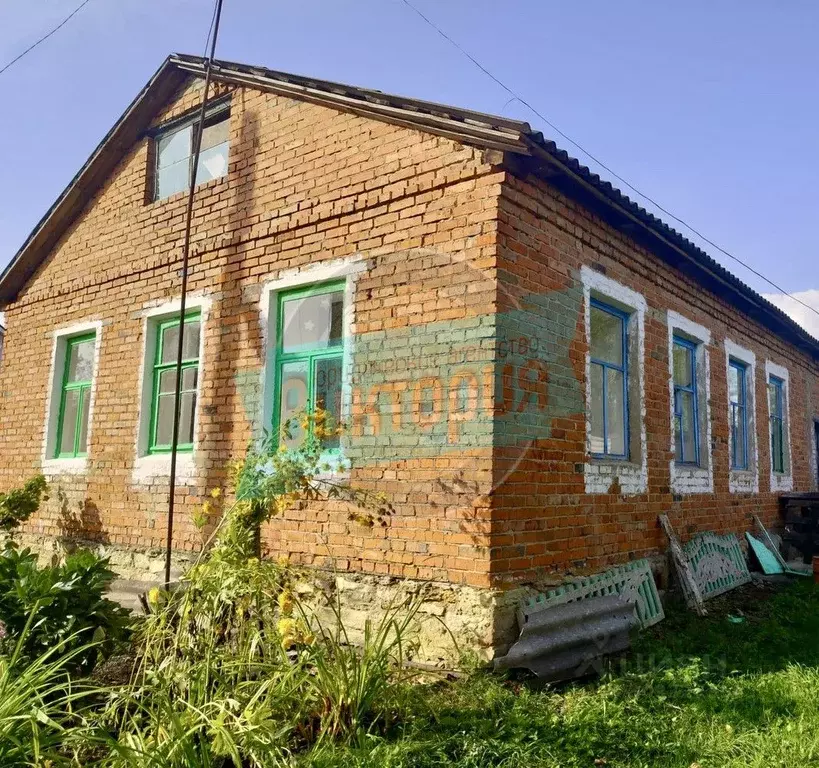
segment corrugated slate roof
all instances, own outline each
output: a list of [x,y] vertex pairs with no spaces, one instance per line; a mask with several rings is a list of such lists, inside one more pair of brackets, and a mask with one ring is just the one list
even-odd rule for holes
[[[220,82],[243,85],[447,137],[476,146],[492,148],[531,158],[534,174],[548,164],[547,180],[634,237],[639,235],[656,255],[727,299],[761,323],[815,357],[819,357],[819,342],[786,314],[710,257],[707,253],[542,135],[526,122],[460,108],[234,62],[220,60],[215,62],[212,78]],[[0,277],[0,305],[11,302],[130,146],[140,137],[157,111],[188,75],[204,76],[205,59],[198,56],[174,54],[165,61],[27,239]]]

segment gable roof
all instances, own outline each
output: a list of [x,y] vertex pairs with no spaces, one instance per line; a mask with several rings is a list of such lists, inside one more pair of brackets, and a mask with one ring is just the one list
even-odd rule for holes
[[[633,201],[523,121],[337,83],[217,59],[212,70],[213,81],[246,86],[439,135],[471,145],[513,153],[521,158],[520,170],[538,175],[600,216],[611,225],[646,246],[653,253],[815,358],[819,358],[819,342],[775,305],[741,281],[677,231]],[[156,113],[189,76],[205,77],[205,60],[198,56],[175,54],[168,57],[107,134],[71,182],[39,222],[0,277],[0,307],[12,302],[95,192],[100,188],[127,150],[141,137]]]

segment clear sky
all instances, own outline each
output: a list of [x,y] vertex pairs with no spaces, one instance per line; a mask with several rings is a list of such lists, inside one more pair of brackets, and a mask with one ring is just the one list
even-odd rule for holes
[[[819,288],[819,141],[816,136],[819,101],[819,4],[810,0],[692,0],[677,4],[630,0],[412,0],[423,11],[562,130],[635,185],[791,292]],[[5,264],[104,135],[169,52],[202,53],[212,8],[211,0],[92,0],[61,30],[1,76],[0,142],[3,172],[0,187],[0,269]],[[398,0],[302,0],[288,3],[259,0],[225,0],[217,56],[525,119],[551,137],[553,133]],[[0,67],[76,8],[80,0],[0,0]],[[759,291],[772,292],[770,287],[708,246],[707,251]],[[561,146],[606,177],[610,176],[568,144],[554,136]]]

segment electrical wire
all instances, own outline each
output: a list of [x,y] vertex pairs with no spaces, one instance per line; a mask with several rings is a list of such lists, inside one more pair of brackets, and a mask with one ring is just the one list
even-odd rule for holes
[[11,60],[0,69],[0,76],[13,65],[38,46],[49,38],[59,30],[85,6],[91,0],[85,0],[77,7],[55,27],[49,32],[35,42],[17,56]]
[[640,190],[614,171],[602,161],[565,133],[526,100],[508,86],[408,0],[401,1],[414,12],[442,37],[450,43],[487,76],[509,94],[511,98],[506,104],[513,100],[520,102],[565,140],[585,155],[637,195],[650,203],[656,208],[720,252],[746,269],[782,294],[819,316],[819,310],[794,296],[760,272],[707,237],[697,229],[661,205],[654,199]]

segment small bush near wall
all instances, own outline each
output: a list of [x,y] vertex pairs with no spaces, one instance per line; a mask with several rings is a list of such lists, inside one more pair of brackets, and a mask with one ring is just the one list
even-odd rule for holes
[[[125,638],[129,621],[128,612],[103,596],[115,576],[107,566],[107,561],[87,551],[79,551],[68,556],[62,565],[38,567],[37,556],[28,549],[19,550],[11,541],[0,555],[0,618],[5,636],[2,642],[13,648],[23,637],[22,656],[31,659],[59,645],[62,654],[72,654],[72,665],[79,671],[89,671],[100,657],[110,653],[117,642]],[[73,654],[79,647],[86,647],[82,654]]]

